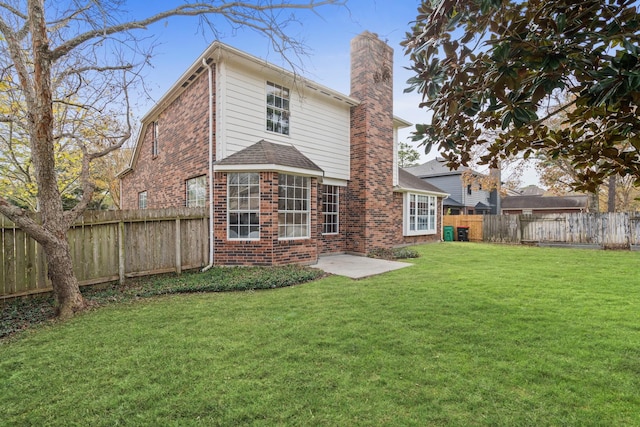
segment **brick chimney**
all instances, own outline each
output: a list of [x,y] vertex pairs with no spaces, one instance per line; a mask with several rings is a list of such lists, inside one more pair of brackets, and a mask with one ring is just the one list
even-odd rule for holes
[[351,40],[351,96],[362,102],[351,110],[351,177],[347,190],[347,250],[351,252],[368,253],[377,248],[391,248],[394,241],[394,229],[391,212],[394,206],[393,191],[393,71],[393,50],[375,34],[366,31]]

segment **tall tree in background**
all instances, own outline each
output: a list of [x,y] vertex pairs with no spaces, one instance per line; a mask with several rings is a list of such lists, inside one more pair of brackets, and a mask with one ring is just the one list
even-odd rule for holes
[[400,142],[398,146],[398,163],[399,167],[404,168],[413,166],[417,165],[420,158],[420,154],[414,147],[409,144],[405,142]]
[[[131,137],[129,94],[132,87],[139,79],[140,67],[150,60],[151,52],[142,47],[142,38],[136,35],[136,30],[145,29],[151,24],[177,16],[196,16],[216,34],[216,19],[235,28],[246,27],[266,36],[277,52],[295,57],[304,53],[304,46],[283,32],[296,16],[280,12],[293,9],[311,9],[330,4],[343,4],[337,0],[227,2],[208,0],[192,3],[183,3],[179,6],[140,20],[129,20],[122,9],[124,0],[65,0],[59,1],[31,0],[0,0],[0,75],[4,90],[9,91],[17,101],[9,110],[0,112],[0,121],[24,130],[29,146],[29,160],[32,165],[41,222],[28,211],[11,203],[4,194],[0,195],[0,211],[40,244],[46,255],[48,272],[57,302],[59,318],[67,318],[86,306],[73,271],[67,233],[71,225],[90,204],[96,184],[91,178],[92,163],[121,147]],[[80,188],[78,203],[71,209],[65,211],[60,189],[60,178],[55,145],[65,139],[71,141],[80,152],[80,166],[77,178]],[[118,126],[106,128],[84,118],[83,112],[91,112],[114,119]],[[60,105],[72,106],[76,114],[58,116],[54,113]]]
[[[636,185],[640,184],[640,120],[637,115],[640,98],[640,15],[635,0],[535,0],[525,1],[503,0],[426,0],[421,3],[414,27],[403,42],[415,73],[408,89],[423,93],[422,106],[433,111],[431,123],[416,126],[414,138],[428,149],[436,145],[452,168],[468,162],[473,148],[479,145],[487,148],[481,162],[495,166],[499,160],[521,154],[525,159],[541,150],[553,158],[561,157],[567,160],[576,171],[573,188],[592,191],[610,175],[633,176]],[[549,127],[549,120],[563,112],[567,115],[562,128]],[[498,137],[490,141],[484,137],[486,131],[497,131]]]

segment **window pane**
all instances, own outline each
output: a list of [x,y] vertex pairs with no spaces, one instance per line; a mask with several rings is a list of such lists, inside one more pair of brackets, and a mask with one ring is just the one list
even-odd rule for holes
[[309,224],[310,204],[310,192],[308,191],[309,181],[308,177],[280,174],[279,177],[279,212],[278,216],[279,226],[279,238],[306,238],[310,236]]
[[289,94],[289,89],[267,81],[266,100],[266,129],[269,131],[285,134],[289,134],[289,111],[290,107]]
[[259,203],[260,199],[259,178],[259,173],[236,173],[229,174],[228,185],[228,199],[227,203],[228,215],[228,235],[230,239],[259,239]]

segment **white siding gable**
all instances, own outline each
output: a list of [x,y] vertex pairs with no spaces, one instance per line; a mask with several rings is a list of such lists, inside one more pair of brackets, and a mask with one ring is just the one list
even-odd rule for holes
[[[289,76],[266,67],[248,67],[236,61],[226,60],[217,63],[216,112],[217,116],[216,137],[217,146],[216,153],[218,159],[222,159],[263,139],[271,142],[292,144],[306,156],[323,169],[327,178],[343,180],[350,180],[350,105],[321,90],[305,85],[301,79],[295,83]],[[268,81],[290,88],[290,134],[286,135],[266,131],[266,85]]]

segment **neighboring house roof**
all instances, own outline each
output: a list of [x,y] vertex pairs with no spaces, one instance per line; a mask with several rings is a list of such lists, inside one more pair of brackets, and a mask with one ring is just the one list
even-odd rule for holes
[[491,210],[491,207],[481,202],[479,202],[475,205],[475,209],[478,210]]
[[443,200],[443,206],[448,207],[457,207],[461,208],[465,206],[465,205],[450,197],[447,197],[447,198]]
[[427,182],[426,182],[407,171],[399,167],[398,172],[398,188],[395,189],[399,191],[406,190],[410,190],[429,193],[438,195],[444,197],[449,195],[437,187]]
[[262,171],[273,170],[284,171],[288,171],[316,176],[322,176],[324,172],[321,168],[299,151],[295,146],[269,142],[270,141],[262,140],[254,144],[214,163],[214,171],[225,171],[248,170],[258,169]]
[[526,196],[540,196],[544,194],[545,190],[535,185],[529,185],[521,188],[518,190],[519,194],[519,195]]
[[471,170],[467,167],[461,166],[456,170],[451,170],[446,164],[445,160],[441,158],[437,158],[423,164],[407,168],[406,169],[407,171],[416,176],[421,178],[426,177],[453,175],[461,175],[464,171]]
[[508,196],[503,198],[501,202],[501,207],[503,210],[516,209],[579,209],[587,207],[588,200],[588,196],[584,195],[578,196]]

